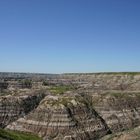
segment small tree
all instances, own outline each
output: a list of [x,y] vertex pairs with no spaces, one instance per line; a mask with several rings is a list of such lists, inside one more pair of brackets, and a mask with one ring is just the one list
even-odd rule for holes
[[32,88],[32,81],[28,79],[24,79],[26,80],[21,81],[21,84],[22,88]]
[[0,82],[0,92],[3,92],[3,90],[8,88],[8,83],[6,82]]
[[47,81],[43,81],[43,86],[48,86],[49,84]]

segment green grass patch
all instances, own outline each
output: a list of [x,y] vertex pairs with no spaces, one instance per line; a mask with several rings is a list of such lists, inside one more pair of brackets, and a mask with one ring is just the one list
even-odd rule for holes
[[123,98],[121,99],[126,98],[130,98],[135,97],[140,98],[140,92],[135,92],[131,91],[133,92],[129,92],[125,91],[127,92],[115,91],[117,92],[108,92],[104,94],[102,94],[103,98],[105,96],[111,95],[110,96],[117,98],[115,99]]
[[97,73],[64,73],[64,75],[101,75],[105,74],[110,75],[140,75],[140,72],[101,72]]
[[57,94],[64,94],[65,92],[74,90],[76,88],[73,86],[68,86],[70,85],[66,86],[62,85],[63,86],[51,86],[49,89],[50,92]]
[[36,136],[32,134],[20,132],[7,130],[0,129],[0,140],[43,140],[37,136]]

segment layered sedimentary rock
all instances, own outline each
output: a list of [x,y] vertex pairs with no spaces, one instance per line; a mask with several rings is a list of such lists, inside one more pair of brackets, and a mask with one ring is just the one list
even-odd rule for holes
[[140,73],[100,73],[98,74],[77,74],[65,75],[67,79],[70,79],[74,81],[81,86],[86,87],[84,88],[89,88],[103,90],[133,90],[135,91],[140,90]]
[[35,108],[36,108],[39,103],[44,97],[44,95],[42,94],[36,94],[38,95],[33,95],[11,96],[12,95],[5,96],[1,96],[0,99],[0,127],[3,128],[9,124],[9,123],[14,121],[18,119],[19,117],[23,117],[24,116],[29,112]]
[[53,139],[67,139],[65,140],[73,139],[77,140],[78,139],[84,140],[85,139],[93,139],[98,138],[107,134],[111,132],[102,117],[99,116],[99,115],[85,98],[78,95],[71,97],[65,97],[51,96],[47,96],[40,104],[37,109],[32,112],[29,114],[24,118],[18,120],[7,127],[9,129],[23,131],[33,132],[38,134],[46,140]]
[[35,110],[31,112],[23,118],[21,118],[7,126],[7,129],[23,131],[28,132],[32,132],[39,135],[45,140],[52,140],[50,139],[59,140],[69,140],[73,139],[78,140],[78,139],[83,140],[95,140],[100,138],[110,133],[120,132],[140,125],[140,92],[123,92],[109,91],[111,92],[106,92],[99,95],[94,94],[91,96],[82,93],[78,94],[74,94],[69,96],[68,95],[58,96],[51,96],[49,95],[44,98],[39,105]]
[[102,140],[140,140],[140,126],[135,128],[134,128],[126,131],[113,134],[109,135],[106,136],[101,139]]
[[[66,85],[70,86],[73,85],[77,87],[72,89],[73,91],[68,92],[61,95],[57,95],[56,96],[57,92],[46,96],[40,103],[38,99],[39,106],[35,105],[37,108],[33,109],[34,107],[34,103],[31,101],[37,100],[29,96],[24,99],[24,103],[22,97],[18,95],[18,96],[13,98],[6,96],[9,102],[10,107],[6,104],[7,100],[4,104],[4,99],[1,100],[0,103],[3,103],[2,108],[2,112],[8,110],[9,116],[11,111],[12,111],[11,115],[12,121],[5,121],[6,115],[2,119],[3,124],[8,125],[6,128],[8,129],[28,132],[32,132],[37,134],[45,140],[69,140],[73,139],[78,140],[96,140],[110,133],[114,133],[122,131],[136,127],[140,124],[140,73],[110,73],[108,74],[104,73],[102,74],[75,74],[57,75],[44,78],[35,79],[35,84],[41,84],[45,78],[47,85],[44,89],[49,89],[49,87],[58,86],[58,90],[60,85]],[[15,119],[14,114],[16,114],[16,118]],[[28,97],[31,98],[27,101]],[[32,79],[34,77],[29,77]],[[33,103],[33,108],[31,107]],[[39,88],[42,86],[38,86]]]
[[94,106],[96,110],[103,118],[106,122],[109,127],[113,133],[116,132],[121,131],[135,127],[140,125],[140,92],[135,92],[131,91],[127,92],[121,91],[109,91],[111,92],[104,93],[99,95],[95,97],[93,97]]
[[12,87],[16,87],[19,88],[19,81],[24,79],[28,79],[32,80],[33,87],[38,85],[40,86],[42,81],[44,81],[44,80],[48,82],[48,84],[58,85],[62,84],[66,85],[73,84],[87,88],[89,88],[107,90],[113,89],[114,90],[140,90],[140,73],[106,73],[80,74],[62,74],[58,75],[44,74],[35,74],[17,73],[0,73],[0,79],[6,79],[6,80],[9,84],[9,88],[12,84]]

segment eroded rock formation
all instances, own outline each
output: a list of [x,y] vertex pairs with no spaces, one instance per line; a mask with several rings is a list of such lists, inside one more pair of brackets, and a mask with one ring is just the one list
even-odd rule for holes
[[[39,77],[29,76],[35,86],[33,87],[42,88],[47,91],[50,89],[57,89],[58,91],[60,85],[69,86],[74,86],[74,88],[67,88],[71,90],[64,93],[58,92],[53,93],[53,91],[43,99],[44,96],[39,95],[34,93],[28,96],[24,96],[19,94],[16,96],[6,96],[0,97],[0,101],[1,121],[1,127],[6,127],[6,129],[17,130],[19,131],[30,132],[37,134],[45,140],[97,140],[106,135],[111,133],[115,134],[114,133],[130,129],[136,127],[140,125],[140,73],[111,73],[107,74],[103,73],[104,74],[73,74],[55,75],[43,78],[43,76]],[[43,85],[44,79],[47,84]],[[51,88],[56,85],[58,88]],[[56,94],[61,93],[61,95]]]
[[68,97],[69,96],[47,96],[40,104],[37,109],[32,112],[29,114],[24,118],[18,120],[7,127],[9,129],[24,131],[33,132],[38,134],[45,139],[75,139],[75,140],[80,139],[84,140],[85,139],[93,139],[98,138],[107,134],[111,132],[105,121],[95,110],[91,105],[90,100],[87,100],[86,98],[79,95],[72,96]]
[[14,121],[21,117],[25,116],[27,114],[32,110],[38,106],[39,102],[43,99],[45,95],[41,94],[36,94],[38,95],[32,95],[16,96],[10,96],[12,95],[5,96],[1,96],[0,99],[0,127],[2,128],[6,127],[9,123]]

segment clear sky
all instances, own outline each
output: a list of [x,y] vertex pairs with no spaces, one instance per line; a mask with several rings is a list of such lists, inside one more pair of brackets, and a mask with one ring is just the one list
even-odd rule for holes
[[38,72],[53,73],[76,72],[105,72],[110,71],[140,71],[140,0],[0,0],[0,71],[21,72]]

